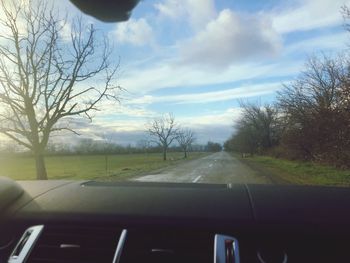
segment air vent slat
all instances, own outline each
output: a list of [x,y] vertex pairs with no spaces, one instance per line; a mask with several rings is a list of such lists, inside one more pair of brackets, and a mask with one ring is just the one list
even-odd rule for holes
[[44,262],[49,263],[97,263],[112,262],[115,251],[121,231],[122,230],[115,229],[80,227],[46,227],[33,250],[29,258],[28,263],[40,263]]

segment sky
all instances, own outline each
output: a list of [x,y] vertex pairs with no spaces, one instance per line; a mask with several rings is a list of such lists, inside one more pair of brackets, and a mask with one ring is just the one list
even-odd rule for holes
[[[121,96],[121,103],[104,102],[92,123],[82,120],[76,121],[74,125],[85,138],[101,139],[108,138],[119,144],[132,144],[147,137],[146,124],[155,117],[167,113],[172,113],[180,125],[195,131],[198,143],[204,143],[209,140],[222,143],[232,134],[235,121],[239,118],[241,111],[238,100],[266,103],[273,102],[277,91],[282,88],[282,84],[293,80],[302,69],[308,56],[322,52],[334,54],[347,48],[350,34],[344,30],[344,23],[340,10],[344,4],[350,5],[349,1],[341,0],[255,0],[249,0],[142,0],[133,11],[129,20],[121,23],[103,23],[84,15],[87,23],[92,23],[105,34],[113,45],[113,59],[120,62],[117,83],[126,90]],[[58,4],[72,16],[81,13],[68,0]],[[54,137],[58,140],[67,141],[67,135]]]

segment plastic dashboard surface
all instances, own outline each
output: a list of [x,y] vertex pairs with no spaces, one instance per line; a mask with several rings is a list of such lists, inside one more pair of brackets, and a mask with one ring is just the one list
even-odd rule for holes
[[[68,220],[72,222],[76,221],[109,222],[124,224],[154,222],[169,224],[173,222],[177,224],[195,222],[203,224],[252,224],[254,219],[246,186],[238,185],[228,189],[226,185],[199,185],[179,184],[117,183],[113,184],[94,182],[72,182],[48,191],[38,196],[15,213],[14,219],[23,220],[34,220],[39,219],[43,221]],[[28,187],[27,183],[20,183],[24,189]]]
[[17,193],[21,193],[0,212],[0,248],[13,237],[12,241],[0,260],[6,258],[25,229],[34,225],[45,225],[49,231],[63,226],[66,231],[79,231],[82,227],[90,230],[95,228],[130,229],[131,247],[129,255],[143,244],[155,244],[169,242],[183,250],[184,240],[193,240],[187,244],[201,255],[204,248],[209,247],[212,241],[207,238],[219,233],[236,237],[239,243],[243,262],[259,262],[250,260],[259,250],[269,256],[281,255],[287,250],[289,258],[295,259],[287,262],[322,262],[325,258],[332,262],[350,258],[347,253],[350,242],[350,189],[345,188],[278,185],[220,185],[198,184],[135,183],[109,183],[74,181],[17,181]]
[[345,188],[278,185],[233,185],[185,184],[148,183],[109,183],[91,182],[47,181],[35,182],[21,181],[17,183],[24,189],[24,194],[13,203],[8,210],[8,215],[13,219],[21,220],[58,221],[81,221],[125,223],[145,223],[149,222],[187,224],[242,226],[249,226],[272,223],[276,224],[304,226],[311,225],[333,225],[337,227],[350,222],[350,189]]

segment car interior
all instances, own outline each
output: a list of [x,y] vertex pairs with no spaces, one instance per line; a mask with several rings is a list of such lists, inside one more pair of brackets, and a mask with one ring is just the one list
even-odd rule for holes
[[1,178],[1,207],[0,240],[1,262],[160,262],[344,262],[348,259],[349,229],[350,212],[347,208],[350,201],[350,190],[345,188],[305,186],[245,185],[141,183],[108,183],[89,181],[17,181]]
[[[0,262],[9,263],[118,263],[144,262],[233,263],[246,262],[269,263],[304,262],[350,262],[349,246],[350,242],[350,188],[322,186],[257,184],[210,184],[143,182],[102,182],[91,180],[69,180],[17,181],[4,177],[0,177]],[[104,21],[120,21],[127,20],[138,1],[99,0],[71,0],[74,4],[84,12]]]

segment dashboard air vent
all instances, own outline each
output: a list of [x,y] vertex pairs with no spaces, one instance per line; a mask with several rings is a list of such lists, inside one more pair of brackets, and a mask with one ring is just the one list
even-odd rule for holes
[[22,236],[12,253],[8,261],[8,263],[21,263],[25,262],[27,258],[34,246],[45,226],[41,225],[37,225],[39,226],[33,226],[27,229]]
[[224,235],[217,234],[215,235],[214,246],[214,263],[238,263],[240,262],[239,251],[238,242],[236,238]]
[[113,260],[120,235],[122,230],[107,228],[81,227],[70,227],[62,226],[56,227],[45,226],[45,227],[29,257],[27,263],[98,263],[111,263]]

